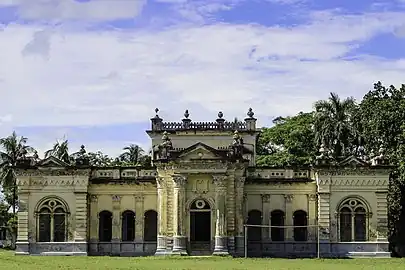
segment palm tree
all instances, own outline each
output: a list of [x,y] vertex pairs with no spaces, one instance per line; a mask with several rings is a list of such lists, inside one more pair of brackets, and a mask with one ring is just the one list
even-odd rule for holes
[[[12,204],[13,216],[15,217],[16,212],[17,194],[16,179],[15,168],[17,165],[18,161],[25,158],[25,155],[34,151],[32,147],[26,145],[28,139],[22,136],[18,137],[15,131],[10,136],[0,139],[0,173],[1,171],[0,179],[3,189],[12,191]],[[13,239],[13,245],[15,240]]]
[[67,139],[65,139],[62,141],[57,140],[52,149],[47,150],[45,153],[45,158],[47,158],[51,156],[55,157],[67,163],[70,163],[69,147]]
[[135,144],[132,144],[128,146],[123,148],[123,149],[125,152],[120,155],[119,158],[122,162],[133,164],[138,164],[143,156],[144,156],[144,151],[142,148]]
[[336,93],[331,93],[328,100],[321,100],[316,102],[314,106],[315,108],[315,121],[314,125],[315,133],[315,140],[317,145],[323,145],[332,151],[334,157],[340,157],[347,151],[353,136],[352,119],[352,115],[356,105],[354,98],[351,97],[341,100]]

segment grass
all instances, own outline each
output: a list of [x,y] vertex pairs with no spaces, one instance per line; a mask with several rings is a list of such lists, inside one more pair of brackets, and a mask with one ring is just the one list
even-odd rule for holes
[[136,258],[114,257],[65,257],[43,256],[15,256],[13,252],[7,251],[0,251],[0,269],[14,270],[27,269],[49,270],[62,269],[129,269],[148,269],[153,270],[174,269],[179,270],[183,269],[204,270],[256,269],[254,270],[265,269],[290,270],[294,269],[313,270],[340,270],[357,269],[355,270],[368,269],[379,270],[386,269],[395,270],[404,269],[405,259],[348,259],[344,260],[330,259],[319,260],[315,259],[238,259],[215,257],[146,257]]

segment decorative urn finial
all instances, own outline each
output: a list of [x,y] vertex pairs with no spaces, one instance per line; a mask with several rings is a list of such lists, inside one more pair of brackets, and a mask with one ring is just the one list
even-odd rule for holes
[[254,114],[253,110],[251,109],[253,108],[249,108],[247,114],[247,115],[249,118],[253,118]]
[[185,110],[184,116],[187,120],[188,119],[190,115],[189,114],[188,108],[187,110]]
[[157,108],[155,108],[156,117],[160,117],[158,115],[159,109]]
[[221,119],[223,118],[223,114],[222,111],[219,111],[218,114],[218,118]]
[[86,153],[85,146],[84,145],[80,145],[82,146],[79,148],[81,148],[79,152],[81,154],[85,154]]

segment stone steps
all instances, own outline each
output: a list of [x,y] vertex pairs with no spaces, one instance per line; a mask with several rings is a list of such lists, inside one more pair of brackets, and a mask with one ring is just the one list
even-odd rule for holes
[[389,252],[349,252],[348,257],[351,258],[389,258],[391,257],[391,253]]

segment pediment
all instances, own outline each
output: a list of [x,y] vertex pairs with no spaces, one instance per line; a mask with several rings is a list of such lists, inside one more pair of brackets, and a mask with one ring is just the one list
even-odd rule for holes
[[38,162],[37,166],[40,167],[48,168],[55,167],[65,167],[70,165],[67,163],[53,156],[51,156]]
[[183,160],[210,159],[221,159],[225,157],[217,150],[203,143],[199,142],[183,150],[178,154],[178,158]]
[[349,156],[338,163],[339,166],[346,167],[365,167],[369,165],[368,163],[361,159],[355,156]]

